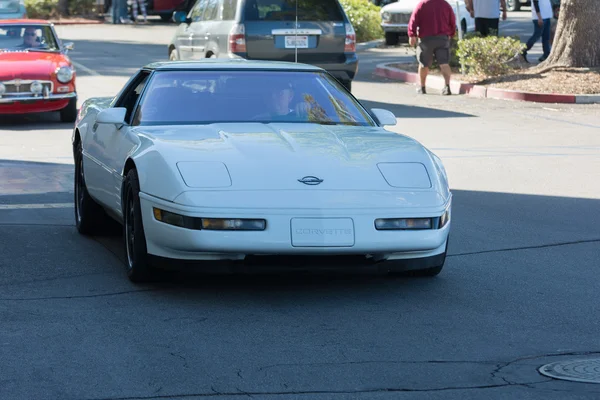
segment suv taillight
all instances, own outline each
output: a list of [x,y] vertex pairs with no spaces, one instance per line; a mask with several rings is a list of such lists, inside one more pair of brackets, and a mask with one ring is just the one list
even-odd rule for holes
[[346,23],[348,24],[345,24],[346,33],[345,46],[344,51],[347,52],[355,52],[356,50],[356,36],[355,31],[353,27],[350,23]]
[[234,53],[245,53],[246,51],[245,26],[242,24],[236,24],[232,29],[229,34],[229,52]]

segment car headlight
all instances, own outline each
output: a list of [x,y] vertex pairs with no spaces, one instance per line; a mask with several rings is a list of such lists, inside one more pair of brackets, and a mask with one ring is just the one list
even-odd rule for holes
[[383,12],[381,16],[383,21],[390,21],[391,19],[391,14],[388,12]]
[[6,92],[6,88],[4,84],[2,83],[0,83],[0,96],[4,95]]
[[39,81],[35,81],[31,83],[30,87],[30,91],[35,94],[41,94],[43,90],[43,86]]
[[67,83],[71,81],[73,77],[74,72],[72,68],[64,66],[59,68],[56,71],[57,80],[62,83]]

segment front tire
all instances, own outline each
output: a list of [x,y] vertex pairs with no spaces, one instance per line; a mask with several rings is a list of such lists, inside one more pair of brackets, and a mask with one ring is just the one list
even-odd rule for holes
[[131,169],[127,175],[124,183],[123,200],[124,198],[123,214],[124,220],[123,231],[128,277],[133,283],[141,283],[151,280],[154,276],[154,272],[149,264],[146,241],[143,224],[139,194],[140,192],[139,179],[136,169]]
[[71,123],[76,121],[77,115],[77,98],[76,97],[70,99],[68,105],[60,111],[60,116],[61,122],[66,123]]
[[100,205],[93,200],[89,194],[86,186],[83,165],[82,145],[79,140],[75,153],[74,199],[76,227],[79,233],[86,235],[98,235],[103,233],[106,217],[104,210]]
[[178,61],[179,59],[178,53],[176,48],[173,48],[169,54],[169,60],[172,61]]

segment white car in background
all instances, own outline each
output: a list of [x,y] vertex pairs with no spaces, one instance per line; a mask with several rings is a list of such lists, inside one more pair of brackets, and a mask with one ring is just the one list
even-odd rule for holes
[[[381,8],[382,27],[385,33],[385,40],[387,45],[396,45],[400,42],[408,42],[408,25],[413,11],[421,0],[398,0],[398,1],[387,5]],[[457,27],[461,29],[463,33],[471,32],[475,32],[475,20],[470,15],[466,8],[465,0],[445,0],[452,6],[457,17]]]
[[451,222],[451,194],[442,161],[415,139],[383,129],[398,122],[391,112],[380,109],[367,110],[331,75],[321,68],[302,64],[261,61],[208,59],[194,62],[169,62],[152,64],[139,70],[115,98],[90,98],[83,103],[73,134],[75,169],[75,222],[80,233],[96,235],[111,218],[123,225],[128,277],[137,283],[150,277],[156,261],[220,261],[254,265],[275,260],[282,268],[299,260],[343,267],[365,263],[375,270],[433,277],[441,271],[445,261]]

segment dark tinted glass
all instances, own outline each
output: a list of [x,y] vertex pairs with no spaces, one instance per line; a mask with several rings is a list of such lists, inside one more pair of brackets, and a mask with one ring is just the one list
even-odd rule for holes
[[[296,13],[296,0],[246,0],[244,11],[244,17],[246,21],[294,21]],[[343,21],[343,17],[337,0],[298,0],[298,21]]]
[[352,96],[348,94],[336,80],[321,72],[263,71],[222,71],[169,71],[157,72],[150,82],[143,99],[138,120],[141,125],[197,124],[250,122],[267,123],[311,123],[331,125],[375,126],[368,114]]

